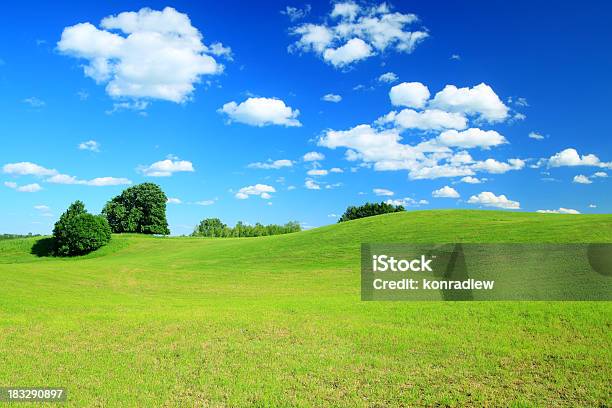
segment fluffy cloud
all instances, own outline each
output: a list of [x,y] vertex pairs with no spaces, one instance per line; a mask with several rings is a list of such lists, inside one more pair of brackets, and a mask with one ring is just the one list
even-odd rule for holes
[[403,53],[411,53],[417,45],[429,35],[424,29],[409,32],[408,27],[418,22],[417,16],[413,14],[404,14],[397,12],[392,12],[387,4],[383,3],[377,6],[363,6],[351,1],[344,1],[335,3],[326,23],[322,24],[305,23],[294,27],[289,31],[299,39],[289,47],[289,51],[314,52],[327,62],[338,68],[344,67],[356,62],[384,52],[390,49]]
[[78,148],[81,150],[89,150],[95,152],[99,152],[100,150],[100,145],[97,141],[93,140],[89,140],[84,142],[79,143]]
[[[81,180],[74,176],[59,173],[56,169],[49,169],[34,163],[28,162],[21,162],[17,163],[10,163],[3,166],[3,172],[9,174],[18,176],[29,175],[40,177],[47,177],[43,180],[48,183],[61,184],[73,184],[95,186],[105,186],[131,184],[132,182],[126,178],[104,177],[100,177],[89,180]],[[39,185],[35,183],[27,187],[37,191],[41,189]]]
[[394,73],[392,72],[388,72],[379,76],[378,79],[379,82],[388,83],[392,83],[398,80],[398,76]]
[[324,169],[312,169],[307,171],[307,175],[312,176],[324,176],[328,174],[328,171]]
[[592,184],[592,181],[587,176],[583,175],[577,175],[573,178],[573,182],[579,184]]
[[337,103],[341,101],[342,99],[343,98],[339,95],[335,94],[327,94],[320,98],[324,101],[328,102]]
[[123,12],[117,15],[104,18],[101,22],[99,28],[89,22],[76,24],[65,28],[57,47],[60,52],[87,61],[83,68],[85,75],[100,83],[106,83],[106,91],[111,97],[148,98],[160,99],[180,103],[186,101],[194,90],[194,84],[200,81],[201,76],[221,73],[224,67],[211,55],[228,55],[228,49],[220,44],[208,47],[202,42],[202,35],[192,24],[188,16],[169,6],[160,11],[144,8],[136,12]]
[[50,176],[58,174],[57,170],[53,169],[49,169],[41,166],[37,164],[29,162],[20,162],[16,163],[11,163],[3,165],[3,172],[7,174],[18,175]]
[[266,162],[258,162],[252,163],[248,165],[249,168],[266,169],[279,169],[285,167],[293,167],[293,161],[286,159],[280,159],[273,161],[270,160]]
[[308,162],[315,161],[319,161],[324,159],[325,157],[322,153],[316,152],[312,151],[314,152],[309,152],[303,155],[303,161]]
[[424,131],[450,129],[457,129],[461,130],[467,128],[467,119],[461,113],[453,113],[435,109],[428,109],[420,112],[410,109],[404,109],[398,113],[393,111],[382,117],[377,119],[376,123],[381,125],[391,123],[398,127],[406,129],[419,129]]
[[148,166],[141,166],[137,169],[146,176],[155,177],[167,177],[177,172],[194,172],[193,164],[189,161],[169,158],[164,160],[158,161]]
[[330,173],[344,173],[344,170],[340,168],[336,167],[334,167],[329,170]]
[[604,178],[608,177],[608,174],[600,171],[593,174],[592,177],[599,178]]
[[4,182],[4,186],[17,190],[15,191],[24,192],[37,192],[43,189],[42,188],[38,183],[36,183],[28,184],[19,186],[17,183],[13,182]]
[[307,189],[314,190],[320,190],[321,188],[319,184],[315,181],[311,179],[306,179],[305,182],[305,186]]
[[306,4],[304,8],[302,9],[296,7],[286,6],[286,8],[280,12],[282,14],[287,16],[292,22],[301,19],[305,17],[309,14],[311,10],[311,6],[310,4]]
[[528,137],[537,140],[543,140],[544,138],[544,136],[539,133],[531,131],[528,135]]
[[475,177],[469,176],[465,176],[467,177],[463,177],[460,181],[465,183],[472,184],[479,184],[483,181],[480,179]]
[[183,202],[178,198],[168,198],[167,201],[168,204],[180,204]]
[[396,106],[403,106],[417,108],[423,108],[430,96],[429,90],[426,86],[419,82],[403,82],[403,83],[393,86],[389,92],[389,96],[392,104]]
[[507,140],[497,132],[493,130],[486,131],[476,128],[472,128],[459,132],[453,129],[442,132],[437,139],[437,140],[441,145],[464,148],[476,148],[476,147],[487,150],[492,147],[507,143]]
[[524,168],[525,164],[524,160],[518,159],[509,159],[507,163],[505,162],[500,162],[494,159],[488,159],[475,163],[472,167],[473,169],[490,173],[495,174],[502,174],[512,170],[520,170]]
[[471,196],[467,202],[473,204],[478,204],[486,206],[507,209],[520,209],[520,202],[508,199],[505,195],[501,195],[497,196],[491,192],[481,192],[480,194]]
[[337,48],[327,48],[323,54],[323,59],[336,67],[343,67],[356,61],[368,58],[372,55],[372,48],[365,42],[359,38],[354,38]]
[[597,156],[593,154],[579,155],[576,149],[568,148],[550,157],[547,161],[549,167],[578,166],[594,166],[599,167],[612,168],[612,162],[608,163],[601,162]]
[[389,199],[384,202],[391,205],[400,206],[400,205],[405,207],[412,206],[426,205],[430,203],[426,200],[420,200],[418,201],[414,199],[409,197],[404,197],[406,198],[396,199]]
[[286,105],[284,101],[274,98],[252,97],[239,104],[233,101],[225,104],[218,112],[227,115],[230,122],[237,122],[260,127],[270,125],[281,125],[289,127],[301,126],[301,123],[296,119],[300,112],[296,108],[295,110]]
[[235,195],[236,198],[241,199],[246,199],[250,196],[258,196],[264,199],[270,199],[271,197],[270,193],[275,193],[276,191],[274,187],[268,185],[262,184],[255,184],[257,185],[248,186],[241,188]]
[[206,206],[213,205],[216,201],[216,199],[212,200],[206,200],[196,201],[195,204],[197,205]]
[[581,213],[577,210],[573,209],[569,209],[561,207],[562,208],[560,208],[556,210],[537,210],[538,213],[560,214],[579,214]]
[[433,191],[432,192],[432,197],[441,198],[459,198],[460,196],[458,192],[453,188],[449,186],[445,186],[441,188]]
[[375,195],[380,196],[393,196],[394,194],[394,192],[390,190],[381,188],[374,188],[373,191]]
[[480,119],[492,122],[497,122],[505,120],[508,116],[509,109],[500,99],[490,86],[482,83],[473,87],[458,88],[453,85],[447,85],[442,91],[438,92],[430,102],[430,106],[451,112],[457,112],[464,113],[468,115],[477,115]]

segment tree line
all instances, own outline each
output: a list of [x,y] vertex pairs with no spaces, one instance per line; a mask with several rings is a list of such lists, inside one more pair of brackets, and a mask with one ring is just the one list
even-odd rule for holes
[[356,219],[378,215],[389,213],[400,212],[406,209],[401,205],[395,205],[384,202],[378,203],[369,203],[359,206],[349,206],[344,213],[339,219],[338,222],[343,222]]
[[298,222],[294,221],[289,222],[283,225],[272,224],[264,225],[257,223],[253,225],[246,224],[241,221],[237,222],[234,227],[230,227],[222,222],[219,218],[208,218],[201,221],[195,228],[191,236],[198,237],[217,237],[221,238],[238,237],[254,237],[283,234],[297,232],[301,231],[301,226]]

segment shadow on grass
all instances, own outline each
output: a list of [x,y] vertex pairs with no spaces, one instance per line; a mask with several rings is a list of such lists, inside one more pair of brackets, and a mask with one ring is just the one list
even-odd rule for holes
[[53,256],[53,247],[54,245],[53,238],[44,238],[37,240],[34,244],[31,249],[30,253],[39,257],[49,257]]

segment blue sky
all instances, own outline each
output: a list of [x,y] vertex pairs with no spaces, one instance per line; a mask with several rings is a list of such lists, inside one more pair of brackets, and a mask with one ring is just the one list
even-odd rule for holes
[[266,2],[252,9],[240,2],[129,2],[108,1],[90,4],[86,2],[22,3],[7,6],[0,20],[4,40],[0,50],[0,193],[0,232],[49,233],[55,220],[73,200],[82,199],[90,211],[99,213],[105,202],[129,185],[147,181],[158,183],[172,200],[167,209],[172,234],[188,234],[200,219],[215,216],[232,225],[237,221],[275,223],[297,220],[307,227],[334,223],[347,206],[370,201],[392,200],[410,209],[471,208],[592,213],[609,213],[612,205],[608,175],[612,175],[612,154],[609,123],[612,66],[610,8],[605,2],[559,2],[554,5],[529,2],[378,2]]

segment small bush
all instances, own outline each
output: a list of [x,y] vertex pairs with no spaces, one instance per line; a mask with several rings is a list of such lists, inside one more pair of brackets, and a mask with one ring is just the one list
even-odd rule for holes
[[60,218],[56,223],[53,231],[54,245],[54,253],[58,256],[73,256],[86,254],[99,248],[105,245],[110,241],[111,235],[111,230],[108,222],[105,217],[97,215],[93,215],[86,212],[84,205],[81,201],[75,201]]
[[356,219],[378,215],[387,213],[400,212],[405,210],[403,206],[390,204],[383,202],[379,203],[367,203],[363,205],[359,206],[349,206],[341,217],[338,222],[342,222]]

